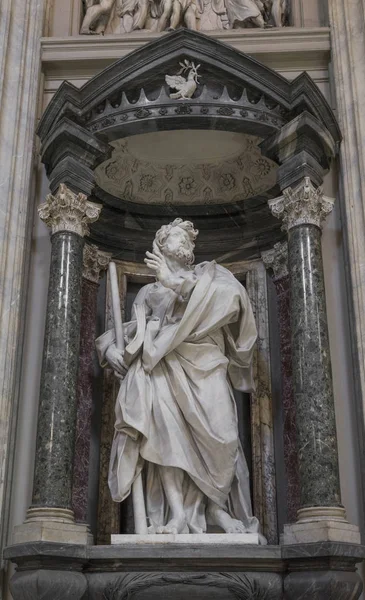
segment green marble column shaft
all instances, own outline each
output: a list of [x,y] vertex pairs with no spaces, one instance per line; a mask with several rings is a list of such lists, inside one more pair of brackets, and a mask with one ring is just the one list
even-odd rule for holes
[[76,391],[80,330],[82,261],[84,240],[78,234],[64,231],[52,235],[52,249],[46,323],[45,339],[41,380],[36,459],[32,506],[71,508],[72,469],[76,421]]
[[62,184],[55,196],[49,195],[46,202],[39,208],[40,217],[52,230],[52,247],[42,370],[41,379],[34,481],[32,503],[27,518],[33,518],[45,513],[55,520],[64,519],[73,521],[73,513],[71,509],[72,472],[76,425],[76,391],[80,338],[81,289],[84,237],[88,232],[88,223],[97,220],[100,213],[100,207],[88,201],[84,194],[75,194]]
[[283,228],[288,231],[288,253],[291,303],[292,359],[298,445],[300,487],[300,509],[298,514],[301,519],[304,515],[303,509],[322,507],[341,507],[337,441],[330,352],[328,332],[324,278],[321,243],[321,224],[333,208],[333,201],[325,197],[320,189],[315,188],[308,177],[297,188],[284,190],[283,196],[269,203],[274,215],[283,220]]
[[321,231],[315,224],[296,226],[288,231],[288,247],[291,299],[291,316],[293,363],[293,373],[298,443],[301,508],[317,506],[340,506],[340,489],[331,363],[328,333],[321,242]]

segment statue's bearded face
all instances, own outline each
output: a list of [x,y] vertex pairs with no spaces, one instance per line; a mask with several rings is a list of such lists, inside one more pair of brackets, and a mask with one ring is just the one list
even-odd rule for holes
[[179,259],[185,264],[190,264],[192,260],[194,247],[190,240],[189,236],[186,231],[181,228],[177,226],[176,227],[172,227],[163,246],[162,251],[165,255],[170,257]]

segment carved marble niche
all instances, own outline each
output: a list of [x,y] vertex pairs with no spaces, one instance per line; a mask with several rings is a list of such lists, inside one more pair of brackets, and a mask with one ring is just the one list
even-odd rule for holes
[[[240,435],[251,464],[251,477],[253,509],[262,526],[262,531],[270,544],[278,543],[277,507],[276,500],[276,479],[273,416],[273,404],[271,383],[268,292],[267,287],[266,270],[261,260],[223,263],[245,286],[251,301],[258,330],[258,339],[254,360],[256,391],[247,398],[238,394],[237,401]],[[97,528],[97,544],[110,545],[110,535],[121,532],[126,533],[134,533],[132,504],[129,498],[121,505],[112,501],[108,486],[108,472],[110,452],[114,431],[115,414],[114,410],[119,384],[111,369],[104,369],[104,394],[102,406],[102,422],[100,444],[99,494]],[[139,287],[155,280],[148,269],[144,264],[116,260],[123,318],[128,320],[131,306]],[[113,327],[110,284],[108,276],[105,309],[105,320],[106,330]]]
[[288,24],[289,14],[289,0],[85,0],[85,10],[80,32],[82,34],[122,34],[138,30],[154,32],[160,32],[185,27],[192,30],[208,31],[234,29],[249,28],[281,27]]
[[[183,28],[158,38],[110,66],[79,89],[65,82],[46,109],[39,130],[42,146],[42,160],[46,164],[51,190],[56,190],[61,180],[103,205],[101,217],[91,228],[90,241],[117,260],[126,261],[120,273],[121,296],[126,297],[132,285],[147,274],[136,270],[135,264],[143,264],[146,248],[151,247],[154,232],[174,215],[190,219],[200,231],[199,244],[196,251],[197,262],[214,259],[223,264],[234,261],[234,273],[244,281],[255,309],[259,332],[258,352],[255,363],[257,391],[251,398],[253,484],[254,512],[263,524],[263,533],[271,543],[276,543],[275,468],[273,436],[266,276],[260,259],[261,253],[283,238],[280,222],[273,217],[268,207],[268,200],[279,196],[275,178],[279,168],[283,178],[293,171],[278,166],[282,156],[267,157],[273,135],[288,131],[297,139],[298,163],[302,158],[300,151],[306,147],[327,166],[327,157],[322,148],[326,135],[338,140],[339,132],[330,109],[307,74],[303,74],[291,82],[245,55],[201,33]],[[120,526],[119,506],[111,506],[106,479],[114,421],[115,381],[106,372],[101,457],[98,543],[109,544],[111,532],[118,533]],[[192,94],[186,77],[185,97],[173,97],[166,85],[166,75],[178,78],[181,63],[195,66],[201,80]],[[107,321],[111,320],[107,303]]]

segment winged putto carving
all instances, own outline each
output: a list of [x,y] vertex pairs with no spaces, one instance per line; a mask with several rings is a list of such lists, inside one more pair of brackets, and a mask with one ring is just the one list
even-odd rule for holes
[[[188,99],[192,97],[197,87],[199,76],[197,72],[201,64],[195,66],[194,62],[190,62],[185,58],[184,62],[180,62],[181,70],[175,75],[166,75],[165,79],[170,88],[178,90],[177,92],[169,94],[171,99]],[[187,77],[181,74],[188,72]]]

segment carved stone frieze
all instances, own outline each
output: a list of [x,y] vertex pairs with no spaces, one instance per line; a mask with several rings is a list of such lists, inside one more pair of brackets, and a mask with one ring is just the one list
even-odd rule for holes
[[282,594],[282,586],[280,574],[272,573],[250,574],[240,573],[163,573],[159,572],[155,573],[133,573],[122,575],[106,586],[103,597],[107,600],[125,600],[143,593],[149,589],[154,598],[153,587],[157,593],[163,589],[174,587],[177,591],[180,586],[191,588],[194,598],[198,590],[200,598],[217,597],[229,598],[239,600],[249,600],[253,597],[257,600],[281,600]]
[[52,234],[62,231],[67,231],[75,233],[83,237],[89,233],[88,224],[96,221],[99,217],[101,210],[101,205],[88,201],[87,196],[81,193],[77,194],[73,192],[64,184],[60,184],[59,188],[54,197],[51,193],[48,195],[45,202],[39,206],[38,211],[40,217],[51,230]]
[[315,225],[320,228],[326,217],[333,209],[334,203],[334,199],[324,196],[322,188],[315,188],[312,183],[309,177],[305,177],[302,183],[297,186],[294,190],[290,187],[284,190],[282,196],[276,199],[269,201],[269,206],[274,216],[282,220],[284,230],[289,230],[298,225]]
[[261,256],[265,267],[273,272],[274,279],[280,279],[288,275],[288,247],[286,242],[279,242],[274,245],[272,249],[267,251],[263,252]]
[[[181,549],[181,544],[161,543],[157,553],[155,544],[128,543],[118,546],[84,546],[63,543],[30,542],[11,546],[5,550],[5,558],[19,566],[12,580],[12,593],[15,600],[48,600],[76,600],[80,598],[94,600],[161,600],[189,599],[210,600],[283,600],[319,600],[325,599],[348,600],[358,600],[362,590],[361,578],[356,571],[356,564],[362,562],[365,552],[365,547],[357,544],[327,542],[323,543],[298,544],[294,546],[244,546],[238,552],[236,544],[194,544],[194,548]],[[144,571],[147,560],[149,571]]]
[[165,0],[163,4],[161,0],[153,0],[149,2],[137,0],[86,0],[85,5],[86,9],[80,32],[81,34],[128,33],[134,30],[145,30],[155,32],[160,32],[185,27],[191,30],[207,31],[253,27],[261,28],[268,27],[280,27],[288,24],[289,0]]
[[112,257],[111,253],[104,252],[99,250],[97,246],[93,244],[85,244],[83,252],[83,278],[94,283],[98,284],[100,277],[102,271],[106,270]]
[[[157,83],[157,90],[152,94],[139,87],[139,100],[130,100],[126,92],[121,90],[119,100],[108,100],[96,106],[86,115],[87,129],[93,133],[117,127],[121,131],[120,125],[125,125],[128,131],[132,124],[148,119],[161,119],[161,129],[165,128],[165,122],[169,121],[171,127],[172,118],[176,115],[192,117],[199,120],[201,115],[209,115],[214,119],[223,117],[229,119],[234,119],[236,124],[235,130],[241,130],[245,121],[255,123],[255,130],[259,124],[262,131],[262,127],[269,128],[272,132],[276,131],[286,123],[286,110],[280,102],[271,103],[267,94],[252,96],[247,88],[239,89],[235,93],[224,85],[217,91],[216,82],[212,80],[210,76],[204,75],[204,84],[200,85],[196,69],[201,66],[186,60],[188,66],[189,74],[184,78],[181,74],[163,76],[165,82]],[[172,88],[178,89],[177,93],[167,94],[166,83]]]

